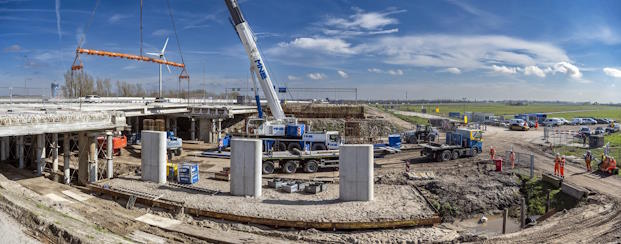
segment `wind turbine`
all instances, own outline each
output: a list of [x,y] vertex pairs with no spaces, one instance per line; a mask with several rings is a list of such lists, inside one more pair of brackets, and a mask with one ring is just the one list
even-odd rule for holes
[[[163,47],[161,51],[158,53],[147,52],[146,54],[149,55],[157,57],[166,61],[167,61],[164,55],[167,45],[169,38],[167,37]],[[159,64],[159,95],[158,99],[161,99],[162,97],[162,64]],[[166,65],[166,69],[167,68],[169,73],[171,73],[171,71],[168,65]]]

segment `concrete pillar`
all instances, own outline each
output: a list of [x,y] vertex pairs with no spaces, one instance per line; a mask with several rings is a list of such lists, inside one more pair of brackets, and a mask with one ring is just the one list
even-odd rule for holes
[[217,133],[216,120],[212,118],[211,123],[210,141],[212,143],[218,143],[217,137]]
[[195,120],[192,116],[190,119],[190,130],[191,134],[190,137],[192,141],[196,140],[196,129]]
[[134,117],[134,131],[135,133],[139,133],[140,129],[140,121],[139,117]]
[[167,117],[165,119],[165,131],[169,131],[171,130],[171,126],[170,119],[171,118]]
[[157,131],[142,131],[141,136],[141,160],[142,180],[154,182],[161,184],[166,184],[166,161],[167,157],[166,142],[166,133]]
[[231,157],[230,184],[231,194],[237,196],[245,196],[260,197],[262,193],[262,144],[261,140],[255,139],[249,139],[237,138],[231,140]]
[[177,135],[178,137],[177,128],[177,119],[178,118],[174,117],[172,119],[172,130],[176,137]]
[[70,181],[70,151],[71,153],[70,146],[70,134],[68,133],[64,133],[63,136],[63,147],[64,151],[63,155],[64,159],[63,161],[64,165],[64,183],[69,185]]
[[113,136],[112,132],[111,132],[106,135],[107,142],[106,146],[107,144],[106,150],[107,148],[107,171],[106,169],[107,175],[107,179],[111,179],[113,176],[113,151],[114,153],[113,146]]
[[222,130],[221,125],[222,119],[218,119],[217,132],[217,139],[216,143],[219,143],[221,138],[222,138],[221,134]]
[[56,133],[55,132],[52,136],[52,144],[51,148],[52,152],[52,168],[53,174],[57,174],[56,173],[58,170],[58,146],[58,134]]
[[41,176],[43,172],[45,165],[46,152],[45,151],[45,134],[38,134],[40,135],[36,135],[36,154],[37,168],[36,166],[37,172],[37,176]]
[[373,153],[373,146],[360,144],[361,145],[344,145],[340,146],[339,151],[339,199],[345,201],[372,201],[374,198],[374,170],[373,166],[374,162]]
[[87,132],[79,132],[78,144],[79,144],[78,151],[79,164],[78,167],[78,183],[82,185],[88,185],[88,178],[89,156],[89,144],[88,139]]
[[16,139],[16,145],[17,143],[16,150],[16,156],[18,160],[18,168],[21,169],[25,168],[24,159],[24,136],[18,136]]
[[7,160],[9,156],[7,148],[9,148],[9,137],[2,137],[0,140],[0,160],[3,161]]
[[199,140],[203,141],[204,142],[211,142],[210,137],[210,124],[208,119],[202,118],[200,119],[199,120],[199,137],[198,135]]
[[90,134],[89,136],[88,134],[89,146],[88,144],[89,150],[88,172],[88,179],[89,183],[93,183],[97,181],[98,169],[97,165],[98,161],[97,144],[97,137],[94,135]]

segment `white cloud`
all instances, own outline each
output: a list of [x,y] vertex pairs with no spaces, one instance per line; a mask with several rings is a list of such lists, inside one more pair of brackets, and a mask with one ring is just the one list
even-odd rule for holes
[[3,49],[5,53],[6,52],[18,52],[22,50],[22,47],[20,45],[16,44],[9,46]]
[[546,77],[546,75],[544,71],[540,68],[536,66],[528,66],[524,68],[524,74],[527,75],[534,75],[542,78]]
[[345,79],[349,77],[349,74],[342,70],[337,70],[338,75]]
[[326,75],[322,73],[310,73],[307,75],[310,79],[315,80],[322,80],[326,78]]
[[461,74],[461,70],[460,69],[455,67],[450,67],[452,68],[447,68],[442,71],[445,72],[446,72],[454,74]]
[[387,71],[387,73],[391,75],[396,75],[394,76],[398,75],[400,76],[404,74],[404,73],[401,69],[391,70],[393,69]]
[[492,68],[493,71],[498,73],[509,74],[516,74],[517,72],[517,68],[515,67],[511,67],[503,66],[493,65]]
[[621,69],[614,68],[610,67],[605,67],[604,69],[603,67],[603,72],[607,75],[616,78],[621,78]]
[[55,3],[55,5],[56,21],[58,36],[59,40],[63,39],[62,38],[61,23],[60,8],[60,4],[61,6],[60,0],[56,0]]
[[368,72],[376,73],[380,73],[384,72],[380,69],[376,68],[368,68],[368,70],[367,68]]
[[166,29],[158,29],[153,32],[152,33],[153,36],[166,36],[171,34],[171,31]]
[[335,38],[298,38],[288,43],[279,43],[278,46],[282,49],[293,48],[317,51],[319,51],[330,54],[348,55],[357,53],[357,51],[352,48],[351,44],[341,39]]
[[398,32],[398,28],[383,29],[390,25],[395,25],[399,23],[397,19],[388,16],[398,13],[406,12],[403,10],[399,10],[383,12],[365,12],[360,9],[353,9],[357,12],[347,18],[342,18],[330,17],[321,24],[326,27],[322,32],[327,35],[350,36],[355,36],[368,34],[369,35],[386,34]]
[[113,14],[113,15],[109,17],[108,22],[108,23],[112,24],[115,24],[124,19],[130,17],[129,15],[117,14]]
[[492,64],[502,63],[506,65],[527,66],[538,64],[550,64],[569,60],[564,50],[547,43],[527,41],[511,37],[490,35],[476,36],[442,35],[423,35],[419,36],[389,37],[380,38],[377,42],[369,44],[365,48],[357,47],[353,49],[361,49],[369,53],[377,53],[384,56],[385,63],[425,67],[441,67],[472,68],[485,68]]
[[621,43],[621,35],[613,30],[607,25],[603,24],[599,25],[596,24],[594,25],[583,26],[577,27],[581,29],[577,31],[569,38],[568,37],[569,41],[574,41],[582,43],[594,41],[603,43],[609,45],[613,45]]
[[300,77],[298,77],[293,75],[289,75],[287,76],[288,80],[292,81],[299,80],[300,80]]
[[578,80],[582,78],[582,74],[579,69],[579,68],[572,64],[567,62],[559,62],[554,65],[554,72],[557,72],[569,74],[574,79]]

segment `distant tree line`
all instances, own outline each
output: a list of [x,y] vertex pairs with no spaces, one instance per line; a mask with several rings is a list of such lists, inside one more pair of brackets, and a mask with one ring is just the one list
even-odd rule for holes
[[[140,83],[131,83],[124,81],[117,81],[114,88],[110,79],[93,78],[92,76],[82,70],[78,71],[68,71],[64,74],[65,82],[61,89],[64,97],[68,98],[83,97],[87,95],[97,95],[103,97],[113,96],[122,97],[157,97],[159,92],[155,91],[148,92]],[[167,90],[163,91],[165,97],[173,98],[177,97],[182,98],[196,98],[211,97],[215,99],[228,98],[236,98],[239,93],[235,92],[226,94],[210,92],[199,89],[190,90],[188,94],[187,89],[175,90]]]

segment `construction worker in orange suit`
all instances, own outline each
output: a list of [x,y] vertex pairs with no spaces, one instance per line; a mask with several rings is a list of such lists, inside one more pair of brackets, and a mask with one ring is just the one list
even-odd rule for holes
[[564,169],[566,161],[565,156],[566,155],[563,155],[561,160],[560,167],[560,174],[561,178],[564,178]]
[[535,123],[534,127],[536,128],[534,129],[537,129],[539,124],[538,125],[538,120],[536,120]]
[[557,153],[554,161],[554,174],[555,176],[559,176],[560,164],[561,160],[560,155],[561,154]]
[[511,166],[512,170],[514,168],[515,156],[515,152],[514,154],[513,149],[510,153],[510,158]]
[[495,158],[495,150],[493,146],[490,146],[490,156],[491,160],[494,160]]
[[593,157],[590,150],[587,150],[586,154],[584,156],[587,172],[591,172],[591,163],[593,159]]

